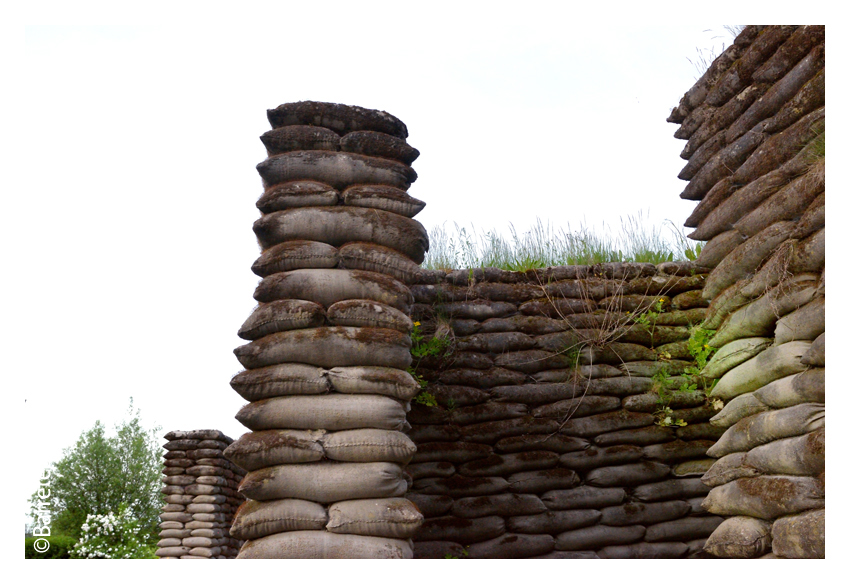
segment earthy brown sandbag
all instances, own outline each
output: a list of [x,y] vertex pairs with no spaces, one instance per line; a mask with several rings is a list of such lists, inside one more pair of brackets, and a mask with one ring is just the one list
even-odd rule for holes
[[742,419],[746,417],[770,410],[770,407],[763,402],[753,393],[747,393],[738,396],[728,402],[718,414],[711,418],[710,423],[713,425],[724,428],[730,427]]
[[548,508],[554,510],[583,509],[596,509],[611,505],[619,505],[624,501],[626,494],[623,488],[601,488],[589,486],[580,486],[572,489],[548,491],[540,498]]
[[646,530],[645,541],[652,542],[672,540],[685,541],[709,536],[723,521],[722,517],[705,516],[703,517],[686,517],[651,525]]
[[286,531],[323,530],[328,521],[328,513],[322,505],[311,501],[295,499],[282,499],[269,501],[247,501],[240,506],[235,513],[230,531],[231,536],[237,539],[246,540],[258,539],[272,534]]
[[416,446],[411,439],[402,432],[367,428],[356,429],[330,433],[320,438],[326,457],[332,460],[348,462],[395,462],[403,465],[408,463],[416,451]]
[[590,527],[569,531],[557,536],[555,548],[560,551],[592,550],[607,546],[627,544],[641,540],[645,534],[646,528],[638,525],[619,527],[597,525]]
[[246,542],[239,552],[237,559],[413,559],[413,551],[411,542],[403,540],[356,535],[331,533],[326,531],[306,531],[294,532],[290,531],[271,535]]
[[747,457],[747,452],[735,452],[725,455],[715,462],[702,478],[702,482],[709,487],[715,487],[732,481],[741,478],[757,476],[761,473],[753,467],[748,465],[746,461]]
[[350,367],[334,367],[327,372],[327,378],[335,391],[348,394],[375,394],[384,395],[405,401],[413,398],[421,389],[419,383],[405,370],[384,367],[364,366],[352,366]]
[[524,494],[502,493],[504,494],[463,498],[455,500],[452,506],[452,514],[458,517],[469,518],[481,517],[492,515],[503,517],[518,515],[528,515],[545,512],[547,508],[539,498],[530,494]]
[[428,518],[442,516],[448,514],[453,504],[453,498],[446,495],[431,495],[414,492],[409,492],[404,496],[414,503],[423,515]]
[[455,424],[464,425],[477,422],[482,422],[515,418],[528,415],[528,409],[525,404],[517,403],[496,402],[492,401],[464,407],[456,407],[450,410],[447,414],[447,422]]
[[199,429],[201,430],[182,431],[178,430],[169,432],[163,437],[168,441],[188,439],[189,440],[219,440],[226,441],[230,439],[220,431],[211,429]]
[[287,363],[243,371],[233,377],[230,383],[232,388],[244,398],[250,402],[277,396],[305,394],[319,394],[328,393],[331,387],[324,369],[310,365],[298,363]]
[[801,241],[792,248],[792,254],[787,268],[795,273],[804,272],[818,273],[822,272],[825,260],[825,229],[823,227],[805,239]]
[[444,461],[456,463],[462,463],[481,458],[489,457],[493,452],[492,447],[486,445],[459,441],[453,441],[451,442],[435,442],[421,443],[417,444],[417,453],[414,455],[413,462],[425,462]]
[[394,329],[404,333],[409,333],[413,328],[413,323],[407,315],[397,309],[373,300],[357,299],[339,301],[329,307],[327,313],[327,321],[334,326],[371,327]]
[[581,481],[580,477],[572,470],[558,467],[548,469],[520,472],[511,474],[507,478],[511,491],[515,493],[542,493],[557,489],[568,489],[577,486]]
[[559,459],[560,465],[572,470],[583,471],[604,466],[610,466],[633,462],[641,459],[643,455],[642,449],[638,446],[625,444],[601,448],[591,447],[581,451],[562,454]]
[[777,345],[798,340],[813,340],[825,331],[825,297],[817,297],[807,304],[779,319],[776,324],[775,336]]
[[799,26],[791,36],[753,75],[753,79],[763,82],[773,83],[781,78],[787,73],[804,57],[808,54],[812,47],[824,41],[825,29],[824,25]]
[[286,299],[258,305],[239,330],[237,334],[242,338],[248,340],[254,340],[269,334],[289,330],[321,326],[325,319],[324,309],[319,305],[309,301]]
[[813,558],[825,558],[825,510],[820,509],[777,519],[774,523],[771,530],[773,552],[777,557],[806,559]]
[[793,475],[816,476],[825,470],[825,428],[820,429],[802,436],[774,441],[752,449],[746,454],[745,463],[754,468],[761,474],[772,475]]
[[738,479],[712,489],[703,503],[703,508],[716,515],[745,515],[770,520],[793,513],[824,507],[824,484],[817,479],[810,477],[772,475]]
[[825,333],[821,333],[814,341],[809,349],[801,360],[803,364],[814,367],[825,367]]
[[353,241],[362,241],[385,246],[402,253],[417,263],[421,263],[428,248],[428,236],[423,226],[416,220],[378,209],[340,206],[336,207],[310,207],[290,209],[267,214],[254,223],[254,231],[264,249],[285,241],[306,240],[323,242],[337,247]]
[[803,174],[782,188],[734,224],[735,229],[746,236],[751,237],[775,222],[781,221],[794,220],[802,214],[810,204],[824,190],[823,173],[810,173]]
[[467,557],[468,552],[465,547],[458,543],[446,541],[416,541],[415,546],[414,559],[447,559],[451,558],[455,559]]
[[571,419],[561,425],[560,430],[563,434],[585,437],[593,436],[615,430],[631,428],[636,428],[653,425],[655,420],[652,415],[647,413],[631,412],[624,410],[617,411],[589,416],[583,418]]
[[393,307],[405,313],[409,312],[412,300],[409,290],[398,281],[385,275],[359,270],[317,269],[301,269],[287,272],[275,273],[263,279],[255,290],[254,297],[260,302],[270,302],[280,299],[299,299],[314,302],[326,308],[342,300],[357,299],[370,299]]
[[558,455],[552,452],[544,451],[531,451],[512,454],[494,455],[488,457],[464,463],[458,467],[458,472],[468,477],[491,476],[496,476],[524,471],[555,467],[558,463]]
[[[614,431],[599,435],[593,438],[594,444],[600,447],[618,445],[634,445],[638,446],[645,445],[656,444],[674,440],[676,436],[673,429],[669,427],[663,427],[656,425],[649,426],[625,430]],[[657,396],[655,409],[657,409]]]
[[706,329],[712,330],[716,330],[730,313],[747,304],[753,300],[749,297],[741,293],[751,279],[744,279],[737,282],[722,292],[712,300],[710,306],[706,311],[704,320],[701,326]]
[[689,549],[688,544],[677,542],[653,543],[640,542],[640,543],[628,545],[606,546],[599,551],[599,557],[603,559],[676,559],[685,557]]
[[451,317],[457,319],[471,319],[482,321],[492,318],[499,318],[517,313],[517,306],[513,304],[505,302],[497,302],[481,299],[477,299],[466,302],[454,302],[446,303],[441,307],[447,317]]
[[384,111],[333,103],[309,101],[301,101],[281,105],[273,109],[267,110],[267,116],[273,128],[296,125],[304,125],[317,126],[330,129],[341,135],[356,131],[371,131],[382,132],[401,139],[407,139],[408,133],[405,124],[399,119]]
[[801,362],[802,357],[812,344],[807,341],[794,341],[769,348],[724,374],[712,391],[712,398],[723,400],[729,400],[738,395],[756,390],[775,380],[804,370],[805,366]]
[[406,417],[405,407],[398,401],[388,397],[376,395],[360,395],[330,394],[317,396],[287,396],[267,399],[247,404],[237,413],[236,419],[250,429],[257,431],[283,428],[300,429],[324,429],[330,431],[345,430],[361,428],[372,428],[388,430],[402,430]]
[[419,156],[419,151],[407,144],[405,140],[382,132],[370,131],[354,131],[346,134],[339,142],[342,151],[393,159],[409,165]]
[[686,461],[678,464],[673,467],[672,472],[673,476],[680,477],[684,477],[693,476],[702,477],[707,470],[713,465],[715,459],[707,458]]
[[448,495],[456,498],[499,494],[507,491],[510,485],[503,477],[465,477],[457,475],[445,478],[427,478],[416,481],[416,488],[418,492],[431,495]]
[[156,550],[155,553],[156,556],[162,558],[178,558],[189,553],[190,548],[186,546],[172,546],[168,547],[163,547]]
[[734,340],[724,344],[717,352],[713,354],[707,364],[699,374],[710,379],[719,379],[727,372],[770,347],[773,343],[772,338],[762,337],[751,337]]
[[802,215],[797,222],[797,226],[791,236],[794,239],[803,239],[807,238],[814,233],[825,226],[825,193],[820,193]]
[[602,515],[601,511],[594,509],[578,509],[576,510],[548,511],[531,515],[509,517],[506,521],[507,531],[514,533],[527,533],[531,534],[544,533],[555,535],[567,531],[590,526],[598,523]]
[[624,486],[638,485],[662,479],[670,474],[670,466],[661,463],[646,461],[632,464],[599,468],[594,469],[588,472],[585,481],[588,485],[603,487]]
[[494,387],[489,391],[494,401],[516,402],[531,405],[548,404],[562,400],[580,399],[589,389],[587,380],[578,380],[577,382],[553,383],[542,383],[515,385],[503,385]]
[[745,418],[734,425],[724,433],[720,440],[708,451],[707,455],[718,458],[733,452],[742,452],[750,450],[755,447],[776,440],[802,435],[816,430],[824,426],[825,422],[824,406],[819,404],[810,404],[806,403],[778,410],[766,412]]
[[549,419],[539,419],[527,416],[526,417],[473,424],[462,427],[460,433],[462,439],[471,442],[480,442],[488,444],[494,444],[503,438],[527,434],[553,433],[557,431],[559,426],[558,421]]
[[602,511],[601,523],[606,525],[619,526],[641,524],[645,525],[677,519],[686,515],[690,509],[690,505],[684,501],[666,501],[657,503],[628,503],[622,506],[605,507]]
[[340,139],[338,133],[325,128],[309,125],[292,125],[271,130],[264,133],[260,138],[270,156],[286,152],[301,150],[322,150],[335,151],[340,150]]
[[340,197],[338,191],[329,185],[311,180],[285,182],[273,185],[266,188],[263,194],[256,203],[257,208],[264,214],[291,208],[314,206],[336,206]]
[[706,451],[713,443],[713,441],[707,440],[677,440],[660,444],[646,446],[642,449],[645,459],[667,463],[677,462],[698,457],[704,456]]
[[503,518],[495,516],[488,517],[472,518],[446,517],[426,519],[424,523],[416,537],[418,541],[447,540],[467,544],[483,541],[505,534],[505,523]]
[[554,549],[555,541],[551,535],[511,534],[506,534],[488,541],[473,544],[468,547],[468,558],[473,559],[506,559],[529,558],[548,553]]
[[705,551],[715,556],[723,558],[758,558],[771,549],[771,526],[770,522],[747,516],[738,516],[727,519],[721,523],[709,537],[704,546]]
[[586,439],[558,434],[525,434],[525,435],[509,437],[498,441],[495,446],[497,451],[509,453],[532,450],[547,450],[560,453],[572,452],[585,449],[590,445]]
[[685,499],[701,495],[708,493],[710,489],[701,482],[699,478],[678,478],[655,483],[642,484],[634,488],[632,494],[632,498],[639,501],[650,502],[654,501],[678,498]]
[[303,269],[328,269],[336,267],[339,262],[339,254],[336,248],[325,243],[299,240],[284,242],[273,246],[264,251],[252,266],[252,272],[264,278],[274,273]]
[[403,498],[390,498],[388,499],[367,499],[337,502],[328,508],[329,520],[327,524],[327,530],[333,533],[342,533],[399,539],[410,539],[424,522],[424,518],[413,503]]
[[605,396],[583,396],[553,403],[535,408],[531,413],[534,417],[555,418],[561,420],[565,420],[569,418],[579,418],[585,416],[614,410],[619,408],[620,404],[620,399],[615,397]]
[[[431,477],[445,477],[452,476],[457,471],[453,464],[446,462],[427,462],[423,463],[410,464],[405,467],[406,472],[416,481],[417,479]],[[415,437],[410,438],[415,440]]]
[[468,368],[460,369],[451,369],[441,372],[438,378],[441,383],[445,385],[460,385],[486,389],[496,386],[503,385],[511,385],[522,383],[527,380],[526,375],[520,372],[497,367],[486,370],[472,369]]
[[730,227],[730,228],[712,237],[705,245],[696,261],[697,265],[707,268],[715,268],[729,253],[746,240],[744,236]]
[[248,369],[253,369],[285,363],[303,363],[323,367],[346,366],[375,366],[405,369],[413,362],[409,351],[411,344],[409,336],[396,330],[366,327],[322,327],[281,332],[269,335],[233,350],[242,365]]
[[342,245],[339,249],[340,267],[347,269],[355,269],[382,273],[407,284],[415,283],[420,277],[421,271],[417,263],[413,261],[405,255],[395,250],[385,246],[364,242],[353,242]]

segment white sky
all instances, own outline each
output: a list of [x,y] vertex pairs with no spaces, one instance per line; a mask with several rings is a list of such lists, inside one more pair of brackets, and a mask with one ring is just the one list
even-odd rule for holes
[[[428,203],[417,219],[428,227],[445,222],[505,232],[510,222],[521,232],[540,218],[557,226],[610,223],[643,210],[656,225],[668,218],[680,226],[696,204],[677,197],[686,183],[675,178],[686,162],[678,157],[686,142],[672,138],[677,126],[664,121],[698,74],[687,58],[733,40],[720,24],[700,24],[696,13],[681,17],[679,24],[652,24],[630,4],[609,3],[593,12],[578,11],[556,2],[408,4],[394,3],[247,3],[227,14],[212,4],[176,4],[168,11],[115,12],[115,3],[31,4],[21,22],[53,24],[16,30],[16,147],[10,154],[13,185],[6,189],[3,233],[7,262],[16,276],[3,320],[14,339],[6,386],[16,394],[13,415],[26,434],[26,455],[17,468],[15,500],[24,501],[37,488],[39,474],[98,419],[111,426],[122,417],[132,396],[147,425],[173,429],[217,428],[236,439],[244,430],[233,417],[244,402],[227,384],[240,367],[231,351],[242,343],[235,333],[254,306],[252,294],[258,279],[249,269],[259,252],[251,229],[262,184],[254,166],[266,157],[259,135],[269,129],[265,109],[298,100],[329,101],[385,110],[407,123],[410,143],[422,153],[413,166],[420,176],[409,192]],[[727,2],[707,20],[746,21],[748,13]],[[657,15],[682,15],[681,3],[664,3]]]

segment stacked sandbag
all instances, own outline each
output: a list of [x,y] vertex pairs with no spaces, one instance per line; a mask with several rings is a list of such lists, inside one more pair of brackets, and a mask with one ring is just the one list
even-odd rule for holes
[[710,303],[703,327],[717,331],[708,345],[717,349],[702,374],[717,381],[711,396],[723,408],[710,422],[725,433],[707,454],[718,459],[702,480],[712,488],[704,508],[727,519],[708,540],[705,550],[718,557],[824,558],[825,266],[825,79],[824,26],[748,26],[680,102],[668,121],[681,124],[676,137],[689,140],[681,156],[689,161],[679,177],[689,182],[681,198],[700,201],[685,225],[696,229],[688,237],[707,242],[696,263],[711,269],[702,294]]
[[407,129],[401,121],[385,112],[329,103],[300,102],[285,104],[267,112],[273,129],[261,137],[269,156],[257,166],[265,189],[257,204],[262,215],[253,226],[262,252],[251,269],[262,278],[253,296],[259,303],[237,334],[249,343],[234,350],[245,370],[232,378],[231,385],[248,402],[235,417],[250,430],[227,449],[226,457],[248,471],[238,490],[249,499],[238,511],[230,534],[246,541],[238,558],[412,558],[411,538],[423,520],[415,506],[403,498],[410,479],[403,470],[416,448],[404,433],[409,402],[420,388],[409,373],[412,322],[409,315],[413,300],[406,284],[416,278],[429,243],[425,229],[413,218],[425,205],[405,192],[417,176],[410,165],[419,153],[406,143]]
[[235,511],[245,500],[236,490],[246,471],[224,458],[224,450],[234,441],[217,430],[196,430],[192,431],[173,431],[166,434],[163,488],[165,503],[160,516],[160,539],[156,555],[161,558],[176,559],[218,559],[235,558],[242,544],[240,540],[231,536],[229,532]]
[[704,320],[707,303],[700,294],[706,271],[688,262],[660,264],[605,264],[594,266],[563,266],[518,273],[491,268],[425,273],[411,289],[416,301],[413,314],[426,341],[435,337],[451,341],[443,352],[414,361],[415,373],[428,382],[408,415],[417,450],[408,469],[414,480],[409,496],[427,518],[416,539],[416,558],[681,558],[700,555],[706,537],[723,521],[700,508],[708,488],[699,479],[712,461],[705,454],[721,433],[707,421],[717,412],[702,391],[680,391],[684,369],[693,363],[688,346],[690,326]]

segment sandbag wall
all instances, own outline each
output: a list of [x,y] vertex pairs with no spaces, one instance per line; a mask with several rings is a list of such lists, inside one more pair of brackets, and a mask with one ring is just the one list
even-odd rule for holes
[[705,503],[706,509],[727,519],[709,539],[705,550],[722,557],[824,558],[825,306],[825,147],[825,63],[823,26],[748,26],[683,98],[668,120],[681,125],[675,135],[688,141],[681,156],[689,161],[678,177],[689,181],[680,197],[699,202],[685,225],[695,229],[690,238],[707,242],[696,264],[713,270],[705,281],[704,298],[711,301],[704,326],[717,331],[708,344],[717,349],[703,373],[718,381],[710,396],[724,407],[710,422],[726,432],[708,454],[718,459],[702,480],[713,488]]
[[233,440],[217,430],[195,430],[191,431],[173,431],[166,434],[163,488],[166,503],[160,516],[160,539],[156,555],[161,558],[176,559],[220,559],[236,557],[242,542],[231,537],[229,532],[235,510],[245,500],[236,490],[246,472],[223,457],[223,453]]
[[425,229],[413,218],[425,205],[405,192],[417,176],[410,165],[419,153],[406,143],[407,129],[400,120],[382,111],[318,102],[286,103],[267,112],[273,129],[261,137],[269,157],[257,166],[266,189],[256,204],[263,216],[253,225],[262,253],[251,269],[262,278],[253,295],[259,304],[238,332],[249,343],[234,350],[245,370],[234,377],[230,385],[248,401],[236,418],[250,430],[226,450],[230,460],[249,471],[238,490],[250,500],[238,509],[231,534],[247,541],[237,558],[412,558],[411,537],[424,520],[414,505],[404,498],[410,479],[403,470],[416,448],[406,434],[409,403],[420,387],[406,369],[410,364],[412,295],[406,284],[417,275],[429,243]]
[[678,391],[691,361],[689,325],[701,323],[707,310],[701,291],[706,271],[684,262],[663,264],[614,264],[557,267],[520,273],[488,268],[450,272],[424,271],[420,283],[410,287],[416,300],[413,313],[421,347],[440,349],[414,361],[415,373],[427,383],[408,416],[417,450],[408,469],[414,480],[409,496],[427,519],[415,540],[415,558],[680,558],[700,555],[705,540],[722,520],[705,512],[700,505],[709,489],[699,479],[712,461],[705,454],[722,432],[706,422],[717,412],[702,391]]

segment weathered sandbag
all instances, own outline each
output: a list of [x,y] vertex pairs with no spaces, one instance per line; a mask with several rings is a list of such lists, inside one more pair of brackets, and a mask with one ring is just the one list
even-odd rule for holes
[[825,378],[823,369],[811,369],[803,372],[776,380],[754,392],[757,397],[772,408],[779,409],[806,403],[825,403]]
[[[442,423],[432,424],[421,424],[417,423],[407,433],[415,443],[439,442],[449,442],[457,440],[461,437],[457,426]],[[413,406],[410,411],[413,411]]]
[[304,269],[273,274],[263,279],[257,287],[254,294],[255,299],[260,302],[269,302],[280,299],[299,299],[314,302],[326,308],[342,300],[359,299],[370,299],[393,307],[405,313],[409,312],[412,300],[409,290],[397,280],[382,274],[357,270],[319,269]]
[[778,410],[766,412],[745,418],[729,428],[712,448],[706,453],[710,456],[718,458],[730,453],[748,451],[757,446],[776,440],[802,435],[816,430],[824,426],[825,422],[824,406],[817,404],[802,404]]
[[490,540],[473,544],[468,547],[468,558],[473,559],[505,559],[530,558],[551,552],[555,546],[555,540],[551,535],[541,534],[516,534],[510,533]]
[[286,363],[303,363],[323,367],[348,366],[375,366],[405,369],[413,362],[410,353],[411,342],[409,336],[397,330],[367,327],[321,327],[280,332],[269,335],[237,348],[234,352],[241,364],[248,369],[253,369]]
[[266,431],[246,433],[224,451],[224,456],[233,463],[246,470],[250,471],[269,466],[290,463],[302,463],[321,460],[324,455],[324,451],[319,441],[324,434],[325,430],[266,430]]
[[582,450],[588,447],[590,443],[586,439],[558,434],[525,434],[525,435],[509,437],[498,441],[495,446],[497,451],[509,453],[533,450],[547,450],[563,454],[564,453]]
[[273,246],[264,251],[252,266],[252,272],[264,278],[274,273],[303,269],[327,269],[336,267],[339,262],[339,254],[337,248],[321,242],[295,240],[281,243]]
[[407,129],[403,122],[397,118],[384,111],[333,103],[309,101],[301,101],[281,105],[276,108],[267,110],[267,116],[273,128],[297,125],[319,126],[333,130],[341,135],[356,131],[373,131],[385,133],[401,139],[407,138]]
[[319,305],[309,301],[301,300],[285,299],[258,305],[239,330],[237,334],[242,338],[248,340],[254,340],[266,335],[289,330],[322,326],[325,319],[324,309]]
[[397,497],[403,495],[407,488],[407,484],[402,475],[401,467],[391,463],[377,462],[379,463],[333,463],[287,464],[269,467],[249,472],[239,486],[239,492],[248,498],[262,500],[294,498],[326,503],[355,499]]
[[420,269],[417,263],[413,261],[405,255],[388,247],[366,242],[353,242],[342,245],[339,249],[340,267],[347,269],[354,269],[382,273],[407,284],[415,283],[420,278]]
[[328,513],[322,505],[311,501],[292,499],[282,499],[269,501],[259,501],[249,500],[242,504],[236,511],[230,531],[231,536],[237,539],[246,540],[257,539],[276,533],[287,531],[316,530],[323,530],[328,520]]
[[496,495],[463,498],[455,500],[452,506],[452,514],[458,517],[469,518],[481,517],[492,515],[503,517],[518,515],[528,515],[545,512],[547,508],[538,497],[530,494],[503,493]]
[[520,385],[505,385],[493,387],[490,391],[491,398],[496,401],[515,402],[531,405],[548,404],[562,400],[580,399],[588,387],[588,382],[583,380],[577,382],[524,384]]
[[371,156],[394,159],[408,165],[412,163],[419,155],[419,151],[407,144],[405,140],[382,132],[364,130],[346,133],[339,143],[341,151],[351,152]]
[[559,459],[560,464],[569,469],[583,471],[604,466],[610,466],[633,462],[641,459],[643,455],[642,449],[634,445],[623,444],[614,446],[598,448],[591,447],[581,451],[562,454]]
[[546,370],[556,369],[560,368],[564,369],[572,366],[573,362],[569,357],[561,352],[556,353],[540,350],[529,350],[508,353],[497,355],[494,361],[496,366],[519,371],[527,374],[531,374]]
[[680,477],[694,476],[701,477],[708,471],[715,461],[710,458],[705,458],[701,459],[685,461],[678,464],[673,467],[672,472],[673,476]]
[[467,557],[468,552],[465,547],[458,543],[446,541],[416,541],[415,546],[414,559],[455,559]]
[[700,373],[700,375],[709,379],[719,379],[728,371],[753,357],[773,345],[773,339],[765,337],[752,337],[734,340],[726,343],[715,353],[711,357],[709,361]]
[[524,404],[518,403],[492,402],[492,401],[465,407],[455,408],[448,412],[448,420],[450,423],[462,425],[479,422],[516,418],[528,415],[528,407]]
[[514,533],[527,533],[531,534],[544,533],[555,535],[567,531],[590,526],[598,523],[602,515],[601,511],[594,509],[578,509],[574,510],[548,511],[531,515],[507,517],[506,526],[508,531]]
[[550,468],[558,464],[558,454],[546,451],[530,451],[511,454],[493,455],[480,459],[464,463],[458,467],[458,472],[468,477],[489,476],[496,476],[523,471]]
[[426,519],[416,537],[417,541],[449,540],[463,544],[470,544],[498,537],[505,533],[505,523],[503,518],[495,516],[474,518],[445,517]]
[[805,365],[815,367],[825,367],[825,333],[821,333],[814,341],[808,351],[804,355],[801,361]]
[[635,544],[627,545],[607,546],[603,547],[598,553],[600,558],[605,559],[677,559],[685,557],[689,550],[689,546],[684,543],[677,542],[651,543],[642,542]]
[[161,544],[166,540],[164,539],[177,538],[182,541],[182,537],[187,537],[191,534],[191,530],[185,529],[169,529],[163,530],[159,533],[160,538],[159,547],[167,547]]
[[416,451],[416,446],[411,439],[402,432],[366,428],[329,433],[320,439],[326,456],[332,460],[348,462],[395,462],[403,465],[408,463]]
[[539,470],[520,472],[512,474],[507,477],[511,492],[518,493],[543,493],[552,490],[573,488],[581,482],[580,477],[572,470],[559,467]]
[[260,138],[266,148],[268,155],[272,156],[280,153],[301,150],[322,150],[335,151],[340,150],[340,139],[338,133],[325,128],[308,125],[292,125],[271,130],[264,133]]
[[155,553],[156,556],[162,558],[178,558],[184,555],[189,555],[190,548],[186,546],[171,546],[169,547],[162,547],[156,550]]
[[571,418],[578,418],[589,415],[600,413],[618,409],[620,405],[620,399],[615,397],[605,396],[594,396],[590,395],[560,401],[535,408],[531,413],[536,417],[545,417],[563,420]]
[[406,420],[405,407],[398,401],[384,396],[374,395],[360,395],[331,394],[318,396],[287,396],[267,399],[245,405],[237,414],[236,419],[247,427],[256,431],[282,428],[303,429],[323,429],[331,431],[365,428],[372,428],[388,430],[401,430]]
[[825,509],[820,509],[777,519],[773,524],[771,531],[772,541],[772,548],[775,555],[782,558],[797,558],[801,559],[820,558],[825,558]]
[[413,323],[407,315],[397,309],[373,300],[357,299],[339,301],[333,304],[328,308],[327,315],[328,322],[334,326],[371,327],[394,329],[408,334],[413,328]]
[[404,540],[345,534],[331,533],[327,531],[290,531],[275,534],[246,542],[240,550],[237,559],[413,559],[413,551],[411,542]]
[[788,269],[794,273],[807,272],[818,273],[822,272],[825,261],[825,249],[826,245],[825,236],[825,229],[822,228],[806,238],[800,241],[793,247]]
[[649,502],[676,498],[685,499],[701,495],[705,495],[710,490],[707,486],[703,484],[699,478],[678,478],[655,483],[642,484],[634,488],[632,494],[632,498],[638,501]]
[[592,312],[596,309],[596,304],[591,299],[569,298],[553,298],[544,300],[533,300],[526,302],[518,308],[524,315],[539,316],[545,316],[551,318],[561,318],[567,315]]
[[823,176],[818,173],[808,173],[797,178],[778,191],[741,219],[734,224],[734,228],[749,238],[772,224],[779,221],[795,220],[807,209],[810,204],[824,189]]
[[544,493],[541,499],[548,508],[552,510],[587,509],[596,509],[610,505],[617,505],[622,503],[626,496],[624,488],[601,488],[589,486],[580,486],[572,489],[555,490]]
[[359,207],[379,209],[411,218],[418,214],[426,206],[425,202],[419,200],[400,189],[385,185],[356,185],[346,188],[342,195],[345,205]]
[[789,39],[762,65],[753,75],[753,79],[762,82],[774,83],[785,75],[808,54],[812,47],[824,41],[825,29],[823,25],[798,26]]
[[608,446],[624,444],[629,444],[638,446],[662,443],[668,441],[674,440],[676,435],[673,429],[669,427],[665,427],[654,425],[649,426],[625,430],[614,431],[599,435],[593,438],[594,444],[600,446]]
[[725,401],[741,394],[751,392],[775,380],[804,370],[805,366],[801,362],[802,357],[812,344],[807,341],[793,341],[781,345],[768,348],[753,358],[732,369],[723,375],[712,390],[711,397]]
[[816,297],[810,302],[778,320],[776,324],[775,335],[777,345],[797,340],[813,340],[825,331],[825,297]]
[[445,385],[455,385],[470,386],[482,389],[487,389],[495,386],[504,385],[509,385],[521,383],[527,380],[525,373],[494,366],[492,368],[485,370],[466,368],[451,369],[441,372],[438,378],[441,383]]
[[640,361],[650,361],[654,359],[656,355],[651,349],[635,343],[613,342],[609,342],[600,347],[596,346],[586,346],[581,349],[579,354],[580,362],[586,365],[597,363],[604,363],[611,364],[618,366],[625,362]]
[[744,515],[769,520],[775,519],[783,515],[824,507],[824,484],[814,477],[771,475],[738,479],[712,489],[703,503],[703,508],[716,515]]
[[661,373],[666,373],[674,376],[679,375],[685,371],[685,369],[693,364],[689,361],[673,359],[663,361],[651,360],[646,361],[642,360],[623,363],[619,367],[627,376],[646,377],[653,377]]
[[761,401],[755,393],[747,393],[738,396],[728,402],[718,414],[711,418],[710,423],[713,425],[724,428],[730,427],[742,419],[749,416],[763,412],[769,411],[770,407]]
[[671,442],[667,442],[660,444],[646,446],[642,449],[645,459],[667,463],[677,462],[688,459],[704,456],[708,448],[712,446],[713,441],[707,440],[676,440]]
[[556,539],[555,548],[560,551],[592,550],[607,546],[628,544],[641,540],[646,532],[646,527],[638,525],[619,527],[596,525],[590,527],[574,530],[559,534]]
[[160,539],[157,545],[159,548],[180,546],[182,542],[182,538],[177,538],[165,537]]
[[328,508],[329,520],[327,524],[327,530],[333,533],[344,533],[398,539],[408,539],[412,537],[425,520],[414,504],[403,498],[392,498],[388,499],[367,499],[337,502]]
[[723,521],[722,517],[706,516],[702,517],[685,517],[648,526],[644,541],[651,542],[671,540],[686,541],[694,539],[708,537]]
[[332,207],[312,207],[294,208],[267,214],[256,221],[253,228],[263,249],[285,241],[298,240],[320,241],[338,247],[348,242],[359,241],[385,246],[400,252],[420,264],[428,247],[428,237],[425,228],[415,220],[385,210],[344,206]]
[[820,193],[797,221],[797,226],[791,236],[792,239],[801,240],[808,238],[819,230],[825,228],[825,193]]
[[417,453],[414,455],[413,462],[426,462],[443,461],[455,463],[464,463],[473,460],[487,457],[493,454],[493,448],[487,445],[460,441],[453,441],[451,442],[435,442],[421,443],[417,444]]
[[427,462],[425,463],[410,464],[405,467],[406,471],[415,481],[420,478],[433,477],[445,477],[452,476],[457,471],[453,464],[446,462]]
[[593,486],[605,487],[638,485],[662,479],[670,474],[670,466],[661,463],[646,461],[637,463],[599,468],[594,469],[588,472],[585,479],[586,484]]
[[[424,516],[428,518],[442,516],[448,514],[454,501],[450,496],[444,495],[431,495],[415,492],[410,492],[405,495],[406,498],[413,502]],[[417,481],[416,486],[419,486]]]
[[708,343],[710,347],[722,347],[728,342],[742,338],[763,337],[770,336],[774,331],[778,319],[807,303],[814,297],[817,286],[817,277],[812,274],[802,274],[782,283],[751,303],[731,314]]
[[552,433],[558,431],[559,423],[555,420],[534,418],[530,416],[516,418],[468,425],[460,428],[460,434],[462,439],[469,442],[480,442],[488,444],[494,444],[501,439],[507,437],[528,434]]
[[561,425],[560,430],[563,434],[585,437],[589,437],[611,431],[632,428],[637,428],[654,424],[655,419],[651,414],[621,410],[579,418],[570,419]]
[[534,340],[530,336],[523,333],[515,332],[507,332],[503,333],[482,333],[462,338],[457,340],[457,351],[469,351],[500,354],[511,351],[520,351],[533,348],[535,344]]
[[505,302],[497,302],[481,299],[478,299],[466,302],[452,302],[444,304],[441,308],[447,316],[457,319],[473,319],[478,321],[482,321],[492,318],[498,318],[511,315],[516,313],[517,309],[516,305]]
[[690,509],[690,505],[684,501],[666,501],[657,503],[628,503],[622,506],[613,506],[602,509],[601,523],[606,525],[619,526],[641,524],[645,525],[677,519],[686,515]]
[[719,294],[711,303],[705,314],[705,318],[701,325],[703,329],[716,330],[730,313],[747,304],[753,300],[749,297],[744,295],[742,291],[747,285],[749,281],[747,278],[737,282]]
[[745,241],[745,237],[734,229],[729,229],[715,235],[707,242],[701,251],[695,263],[699,266],[707,268],[714,268],[730,253],[739,245]]
[[723,558],[758,558],[771,549],[771,523],[757,518],[745,516],[737,516],[728,518],[720,524],[708,538],[704,547],[705,551],[715,556]]
[[280,183],[267,187],[262,195],[256,203],[257,208],[263,213],[269,213],[292,208],[314,206],[336,206],[339,200],[339,192],[329,185],[311,180],[303,180]]
[[763,230],[737,247],[718,264],[705,280],[703,291],[703,298],[713,299],[721,292],[736,282],[753,274],[764,260],[769,256],[778,245],[787,239],[795,226],[795,222],[784,221],[778,222]]
[[201,430],[181,431],[182,430],[171,431],[165,434],[164,438],[169,441],[182,439],[197,440],[225,440],[229,439],[219,430],[207,429],[199,429]]
[[406,401],[412,399],[421,389],[420,385],[407,371],[384,367],[335,367],[327,371],[327,378],[335,391],[350,394],[379,394]]
[[288,363],[243,371],[233,377],[230,383],[232,388],[249,402],[284,395],[309,394],[321,394],[330,392],[330,384],[326,376],[326,370],[314,366],[297,363]]
[[746,464],[756,469],[760,474],[773,475],[793,475],[816,476],[825,470],[825,428],[820,429],[802,436],[774,441],[752,449],[747,454],[745,459]]

